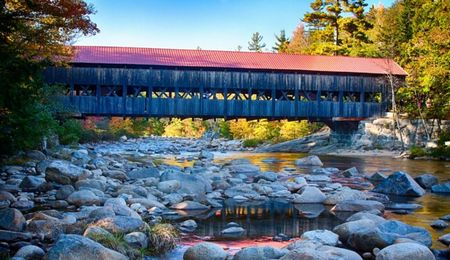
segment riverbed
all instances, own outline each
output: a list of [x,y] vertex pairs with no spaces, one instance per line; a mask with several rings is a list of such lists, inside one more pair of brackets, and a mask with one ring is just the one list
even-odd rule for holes
[[[198,216],[192,216],[198,220],[199,227],[194,234],[185,238],[185,243],[189,244],[196,239],[210,240],[218,243],[222,243],[231,250],[240,248],[249,245],[273,245],[272,238],[280,234],[284,234],[289,237],[299,237],[302,233],[310,230],[323,229],[331,230],[336,226],[344,222],[347,216],[340,216],[330,212],[330,207],[315,204],[309,205],[301,204],[297,205],[281,200],[273,200],[256,203],[237,203],[232,200],[225,200],[224,208]],[[389,175],[395,171],[405,171],[414,177],[424,173],[430,173],[438,177],[440,182],[450,180],[450,163],[442,161],[433,161],[401,159],[379,156],[347,156],[321,155],[320,158],[326,167],[334,167],[344,170],[355,166],[360,172],[370,175],[377,171],[381,171],[384,175]],[[428,192],[424,196],[417,198],[406,198],[390,197],[393,202],[401,202],[418,203],[424,207],[409,214],[397,214],[386,211],[387,219],[394,219],[402,221],[411,225],[423,227],[429,231],[433,238],[433,248],[440,249],[446,249],[444,245],[437,241],[438,237],[450,232],[450,228],[439,230],[434,229],[429,225],[440,217],[450,213],[450,196]],[[282,172],[287,169],[292,173],[307,173],[308,169],[295,166],[294,160],[308,155],[301,153],[269,153],[235,152],[219,153],[215,154],[215,162],[222,164],[234,159],[243,158],[247,159],[253,164],[257,165],[264,171]],[[221,241],[217,236],[227,223],[232,221],[246,227],[246,238],[238,242]],[[193,161],[187,161],[171,158],[163,161],[169,164],[183,166],[192,166]],[[285,243],[278,243],[279,248]]]

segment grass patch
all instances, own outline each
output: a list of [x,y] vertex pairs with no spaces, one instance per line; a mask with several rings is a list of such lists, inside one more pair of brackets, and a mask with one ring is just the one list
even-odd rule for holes
[[160,255],[172,250],[176,247],[179,239],[179,233],[177,229],[171,224],[167,223],[159,223],[150,227],[148,231],[149,243],[149,251],[150,255]]
[[94,234],[90,235],[89,238],[101,244],[106,247],[122,254],[130,258],[131,259],[142,259],[143,257],[140,250],[134,248],[129,245],[124,239],[124,234],[117,233],[117,234],[108,235]]
[[262,144],[263,142],[262,140],[256,139],[245,139],[243,143],[243,147],[248,148],[253,148],[258,146]]

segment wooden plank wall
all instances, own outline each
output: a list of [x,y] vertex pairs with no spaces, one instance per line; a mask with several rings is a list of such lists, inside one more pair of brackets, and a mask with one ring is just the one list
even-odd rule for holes
[[[118,116],[171,117],[236,118],[302,119],[339,117],[360,118],[381,115],[387,109],[387,90],[380,82],[381,75],[310,74],[304,73],[247,71],[234,71],[204,70],[173,68],[116,68],[94,67],[78,67],[64,68],[52,67],[47,69],[44,76],[47,82],[51,84],[59,83],[67,86],[82,85],[97,86],[98,89],[114,86],[124,90],[126,96],[104,96],[102,91],[94,96],[75,96],[72,91],[71,96],[62,97],[65,106],[71,107],[76,111],[86,115]],[[132,87],[140,87],[146,91],[156,88],[169,88],[174,94],[183,89],[199,91],[198,97],[183,98],[137,97],[130,95]],[[239,91],[243,93],[256,93],[263,90],[271,96],[269,100],[255,100],[251,98],[240,100],[207,99],[202,97],[203,93],[214,91],[224,94]],[[339,94],[339,101],[324,101],[319,98],[308,101],[299,100],[299,93],[307,91],[318,97],[329,90]],[[365,102],[364,97],[365,92],[373,92],[382,93],[383,100],[379,103],[371,102]],[[294,100],[280,100],[273,98],[276,92],[281,90],[296,94]],[[362,98],[357,102],[344,102],[342,97],[348,92],[356,93]]]

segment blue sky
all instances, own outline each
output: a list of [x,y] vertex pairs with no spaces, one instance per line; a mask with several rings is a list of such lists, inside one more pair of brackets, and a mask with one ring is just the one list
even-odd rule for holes
[[[310,10],[309,4],[313,0],[88,0],[87,2],[93,4],[97,12],[91,19],[97,24],[101,32],[95,36],[81,37],[77,40],[76,45],[90,45],[125,46],[194,49],[199,46],[203,49],[226,50],[235,50],[239,44],[247,51],[249,40],[253,32],[259,32],[263,35],[267,50],[270,52],[275,40],[274,34],[278,34],[281,29],[285,29],[287,36],[291,35],[304,13]],[[394,0],[366,0],[369,5],[381,3],[386,6],[390,6]]]

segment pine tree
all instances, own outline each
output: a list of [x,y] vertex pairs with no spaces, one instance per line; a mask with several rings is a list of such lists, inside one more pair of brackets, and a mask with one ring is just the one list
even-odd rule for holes
[[248,43],[249,44],[248,48],[250,51],[261,52],[262,52],[262,50],[266,45],[267,44],[263,43],[262,44],[263,36],[258,33],[260,32],[254,32],[251,39]]
[[275,35],[276,41],[275,46],[272,48],[273,50],[278,52],[279,53],[286,53],[290,42],[290,40],[286,37],[285,30],[281,30],[280,33],[280,35]]

